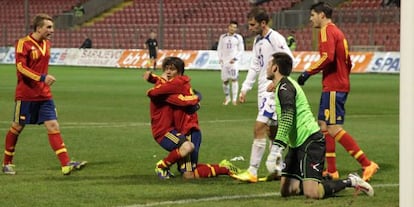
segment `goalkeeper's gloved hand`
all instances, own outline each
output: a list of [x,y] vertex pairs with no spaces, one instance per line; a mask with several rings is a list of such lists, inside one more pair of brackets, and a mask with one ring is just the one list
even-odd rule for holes
[[310,74],[308,72],[304,71],[298,78],[297,81],[299,85],[303,86],[308,78],[310,77]]
[[267,158],[266,162],[266,166],[269,173],[271,174],[275,173],[280,176],[281,174],[281,172],[284,167],[283,156],[284,146],[282,146],[276,143],[274,143],[271,147],[270,152]]
[[198,96],[199,101],[203,100],[202,99],[202,94],[198,91],[194,89],[193,90],[194,94],[197,96]]
[[193,114],[194,113],[200,109],[200,104],[196,104],[196,105],[186,107],[185,110],[185,112],[189,114]]

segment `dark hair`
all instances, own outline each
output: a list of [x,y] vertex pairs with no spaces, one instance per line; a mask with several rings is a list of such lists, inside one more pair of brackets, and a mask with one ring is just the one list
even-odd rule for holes
[[328,3],[324,2],[321,2],[313,4],[310,8],[311,12],[313,9],[316,13],[320,13],[323,12],[327,18],[332,18],[333,8]]
[[184,61],[180,58],[176,57],[167,57],[163,60],[162,67],[164,69],[166,69],[167,66],[173,66],[177,69],[179,74],[182,75],[184,74],[185,65]]
[[234,20],[232,20],[228,23],[230,24],[234,24],[238,26],[238,22]]
[[32,23],[33,30],[34,30],[35,32],[38,27],[42,27],[44,24],[44,20],[49,20],[53,22],[53,18],[46,14],[41,14],[43,13],[39,14],[38,14],[33,18]]
[[247,18],[250,19],[254,18],[256,21],[260,23],[260,22],[265,21],[266,25],[268,23],[270,18],[265,9],[264,9],[260,7],[255,7],[250,10],[251,11],[247,14]]
[[285,76],[289,76],[292,70],[292,64],[293,60],[292,59],[287,53],[282,52],[278,52],[273,54],[272,53],[273,59],[272,63],[277,65],[279,69],[279,73]]

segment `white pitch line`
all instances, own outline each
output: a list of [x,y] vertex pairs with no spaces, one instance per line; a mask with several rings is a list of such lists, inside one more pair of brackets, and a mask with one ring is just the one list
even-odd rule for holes
[[[144,204],[137,204],[125,206],[121,206],[124,207],[145,207],[160,206],[167,205],[186,204],[202,202],[211,201],[233,200],[242,199],[255,198],[259,198],[276,196],[280,196],[280,193],[276,192],[276,193],[253,194],[251,195],[244,195],[222,196],[216,196],[203,198],[193,199],[188,199],[169,201],[156,202]],[[397,187],[400,185],[398,184],[379,184],[377,185],[373,185],[374,188],[380,188]]]
[[140,204],[124,206],[122,207],[147,207],[165,205],[185,204],[201,202],[212,201],[232,200],[241,199],[254,198],[267,197],[280,195],[280,193],[264,193],[264,194],[244,195],[224,196],[217,196],[204,198],[194,199],[188,199],[172,201],[154,202],[155,203]]

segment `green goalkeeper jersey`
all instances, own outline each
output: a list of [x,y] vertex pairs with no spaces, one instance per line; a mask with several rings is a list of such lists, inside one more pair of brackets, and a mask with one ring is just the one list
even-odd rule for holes
[[303,144],[306,140],[311,135],[319,131],[320,129],[316,121],[312,112],[306,96],[302,89],[295,80],[289,77],[283,77],[278,84],[276,88],[276,109],[278,121],[278,129],[275,141],[293,148],[295,148]]

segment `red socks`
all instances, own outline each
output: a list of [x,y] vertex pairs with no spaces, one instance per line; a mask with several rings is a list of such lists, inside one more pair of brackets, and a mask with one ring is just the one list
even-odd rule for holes
[[365,167],[370,165],[370,162],[362,150],[361,150],[356,142],[351,135],[346,132],[345,130],[341,130],[336,134],[334,138],[345,148],[348,153],[352,156],[360,163],[362,167]]
[[170,166],[175,163],[182,158],[181,153],[180,155],[179,150],[178,148],[174,150],[169,153],[167,157],[163,159],[163,162],[168,166],[163,166],[166,167]]
[[321,132],[325,135],[326,145],[326,156],[327,166],[327,170],[329,173],[333,173],[337,171],[336,164],[336,154],[335,150],[336,146],[335,139],[331,136],[329,135],[328,131],[323,131]]
[[17,142],[18,137],[20,133],[21,132],[15,129],[16,128],[11,127],[8,132],[5,139],[5,147],[3,164],[5,165],[10,164],[12,163],[15,149],[15,146]]
[[70,159],[68,155],[67,150],[63,142],[63,140],[59,131],[52,133],[49,132],[48,136],[50,145],[51,147],[55,152],[55,153],[60,161],[61,165],[62,166],[66,166],[70,161]]
[[203,178],[214,177],[220,175],[227,175],[229,174],[229,170],[227,168],[223,167],[221,167],[217,164],[198,164],[195,170],[195,177],[198,178]]

